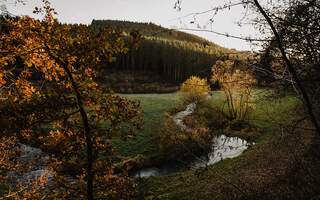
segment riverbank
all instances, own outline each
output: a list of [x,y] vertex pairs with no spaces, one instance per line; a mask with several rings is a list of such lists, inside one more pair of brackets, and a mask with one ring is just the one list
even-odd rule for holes
[[[297,113],[298,102],[296,98],[291,96],[287,96],[272,102],[267,98],[255,98],[256,102],[256,109],[251,115],[250,120],[263,132],[258,135],[252,135],[253,133],[242,131],[234,131],[229,133],[229,136],[237,136],[243,138],[248,138],[255,141],[255,145],[251,148],[247,150],[239,157],[225,160],[216,164],[195,170],[189,170],[159,177],[152,177],[140,180],[140,196],[146,199],[167,199],[192,200],[201,199],[205,200],[218,199],[287,199],[288,195],[292,199],[304,199],[304,193],[297,194],[296,191],[303,191],[311,196],[316,193],[317,188],[311,187],[314,182],[314,178],[305,169],[301,168],[302,162],[307,166],[312,158],[303,156],[309,151],[310,144],[314,136],[311,132],[299,131],[291,132],[283,128],[284,127],[291,124],[299,114],[299,108]],[[316,175],[318,167],[310,168],[310,173]],[[218,105],[219,98],[213,96],[213,103]],[[320,166],[318,162],[313,166]]]
[[[151,158],[152,159],[159,156],[159,135],[162,133],[160,129],[163,124],[163,120],[169,116],[185,109],[185,105],[180,102],[180,97],[178,93],[170,93],[166,94],[125,94],[124,96],[140,102],[142,109],[144,124],[143,130],[137,133],[136,137],[130,140],[124,141],[120,139],[115,139],[113,143],[117,154],[121,157],[134,157],[138,155]],[[264,95],[268,95],[269,91],[263,90],[256,90],[257,95],[256,95],[255,100],[257,103],[256,108],[250,117],[251,122],[258,127],[262,129],[267,129],[272,126],[274,121],[281,121],[281,118],[292,119],[292,115],[285,112],[293,107],[296,102],[296,98],[288,96],[272,102],[267,99],[264,99]],[[229,131],[226,136],[233,136],[242,138],[254,142],[262,135],[259,134],[252,135],[253,133],[237,131]],[[211,106],[219,106],[223,107],[224,102],[223,93],[219,91],[215,91],[209,102]],[[266,114],[267,113],[274,116],[270,119]],[[280,115],[277,113],[283,113]]]
[[[290,124],[297,115],[294,112],[297,102],[294,96],[287,96],[274,101],[264,98],[259,90],[259,97],[255,97],[256,105],[255,110],[250,117],[250,121],[262,131],[255,136],[253,132],[237,131],[230,131],[227,135],[248,139],[255,142],[254,146],[245,152],[239,157],[231,159],[227,159],[217,164],[196,170],[189,170],[160,177],[152,177],[140,180],[140,192],[141,198],[152,199],[211,199],[214,197],[217,199],[246,199],[251,196],[259,196],[263,199],[269,199],[276,196],[281,192],[285,196],[293,190],[286,188],[292,180],[288,180],[288,174],[291,174],[295,169],[290,169],[292,156],[291,151],[296,142],[290,135],[279,128],[280,124]],[[307,150],[310,140],[306,139],[297,149],[299,157]],[[210,100],[213,105],[221,105],[223,101],[221,93],[219,93]],[[172,107],[163,110],[166,111],[173,108],[171,103],[164,101]],[[178,103],[177,97],[170,96],[176,100],[172,102]],[[145,96],[137,98],[143,98],[151,99]],[[278,183],[279,180],[283,180],[283,182]],[[273,184],[271,188],[269,184]],[[274,192],[274,196],[270,192]]]
[[[215,165],[199,170],[192,170],[167,176],[157,177],[151,177],[147,179],[143,179],[140,184],[141,188],[140,193],[147,199],[168,199],[191,200],[200,199],[204,200],[219,199],[281,199],[290,196],[294,199],[305,199],[304,196],[292,196],[302,183],[310,181],[310,176],[294,162],[295,158],[303,160],[303,156],[307,150],[309,143],[307,138],[297,146],[295,140],[291,138],[290,143],[288,143],[288,135],[283,139],[277,131],[266,134],[250,149],[246,151],[240,156],[236,158],[226,160]],[[295,182],[297,177],[303,178],[299,182]]]
[[[177,172],[193,169],[197,169],[206,167],[217,163],[225,159],[229,158],[233,158],[239,156],[245,150],[250,146],[254,144],[246,141],[236,137],[229,137],[223,134],[215,136],[209,141],[211,147],[209,149],[206,153],[202,155],[198,155],[195,153],[190,153],[190,159],[184,160],[179,157],[177,159],[173,159],[159,166],[145,167],[141,169],[134,173],[134,177],[143,178],[154,176],[161,176],[166,175]],[[180,130],[184,134],[193,133],[194,131],[198,131],[190,127],[184,122],[186,117],[193,115],[199,105],[195,102],[186,105],[185,110],[179,112],[170,117],[175,124]],[[184,145],[189,149],[185,151],[191,152],[194,150]],[[208,100],[210,100],[211,96],[208,96]]]

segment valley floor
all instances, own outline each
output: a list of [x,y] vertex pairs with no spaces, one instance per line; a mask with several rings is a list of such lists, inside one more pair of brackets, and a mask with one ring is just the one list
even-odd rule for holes
[[[152,177],[139,180],[140,194],[139,199],[175,199],[179,200],[186,199],[289,199],[308,199],[319,194],[317,171],[320,162],[313,155],[314,148],[310,148],[317,140],[312,132],[299,129],[293,129],[291,125],[299,125],[295,121],[298,117],[299,104],[296,98],[292,96],[288,96],[275,100],[270,100],[264,96],[270,91],[256,90],[255,102],[256,106],[250,118],[251,122],[255,124],[263,132],[256,136],[249,135],[245,132],[238,132],[236,136],[244,138],[253,138],[255,145],[250,148],[239,157],[225,160],[217,164],[196,171],[191,170],[160,177]],[[147,156],[158,156],[157,145],[157,134],[160,134],[159,127],[162,118],[168,110],[179,107],[179,94],[174,93],[170,94],[146,94],[124,95],[130,98],[140,100],[144,112],[145,126],[143,131],[137,135],[136,139],[128,142],[114,141],[121,155],[130,157],[140,154]],[[223,105],[223,99],[222,92],[215,92],[210,100],[212,105]],[[309,122],[304,122],[298,126],[307,127]]]

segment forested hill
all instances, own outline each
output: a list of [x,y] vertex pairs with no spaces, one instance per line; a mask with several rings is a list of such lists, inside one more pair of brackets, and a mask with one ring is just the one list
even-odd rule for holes
[[153,23],[143,23],[126,21],[110,20],[93,20],[91,25],[94,27],[108,26],[113,28],[114,29],[119,31],[130,32],[134,30],[140,31],[138,32],[144,36],[146,36],[157,37],[172,40],[178,40],[190,42],[193,42],[206,45],[210,44],[211,45],[216,45],[198,36],[179,31],[177,31],[165,28],[160,26]]
[[[122,21],[106,20],[93,20],[90,26],[95,30],[105,27],[109,27],[122,32],[129,33],[137,31],[143,36],[138,48],[129,48],[129,53],[118,56],[116,62],[107,65],[106,69],[116,73],[125,72],[126,77],[118,78],[112,77],[113,81],[105,80],[109,85],[114,85],[114,83],[121,84],[125,81],[132,80],[129,85],[140,83],[143,84],[153,82],[163,82],[178,85],[192,75],[207,77],[209,76],[213,65],[217,60],[236,59],[245,59],[249,54],[245,52],[239,52],[235,50],[224,48],[195,35],[168,29],[162,27],[151,23],[139,23]],[[123,85],[120,87],[125,88],[129,86]],[[136,79],[137,75],[141,78]],[[132,45],[128,42],[129,47]],[[110,78],[110,71],[108,73]],[[137,89],[131,89],[134,91]]]

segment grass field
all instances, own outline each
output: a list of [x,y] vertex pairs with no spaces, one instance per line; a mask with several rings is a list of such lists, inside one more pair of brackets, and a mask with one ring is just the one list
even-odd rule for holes
[[[143,113],[144,126],[142,131],[138,132],[136,137],[133,140],[123,141],[119,139],[114,140],[114,143],[120,155],[128,157],[135,156],[139,154],[149,156],[157,153],[157,141],[156,141],[164,114],[175,107],[181,107],[180,97],[178,93],[170,93],[166,94],[121,94],[130,99],[136,100],[140,102]],[[292,110],[296,105],[297,100],[294,96],[289,96],[276,100],[271,101],[265,98],[264,96],[269,94],[269,92],[264,90],[255,90],[256,94],[254,100],[256,103],[256,109],[252,113],[250,118],[255,125],[261,128],[271,128],[277,123],[284,123],[293,119],[293,115],[287,110]],[[210,101],[213,106],[223,106],[224,100],[224,94],[220,91],[215,91]]]
[[[181,110],[185,108],[180,100],[180,95],[177,93],[153,94],[122,94],[120,95],[130,99],[139,101],[142,109],[143,117],[143,128],[141,131],[137,131],[137,135],[132,139],[125,141],[118,139],[113,140],[114,145],[119,156],[132,157],[140,154],[147,156],[157,156],[158,150],[157,143],[158,145],[157,136],[159,135],[159,131],[161,127],[161,123],[164,116],[167,112],[177,107]],[[260,89],[255,91],[255,96],[254,100],[256,103],[256,108],[250,118],[254,124],[262,128],[268,128],[274,126],[274,124],[280,122],[285,123],[285,120],[290,121],[293,115],[285,110],[292,110],[296,104],[297,99],[291,96],[289,96],[276,100],[271,101],[264,98],[264,96],[271,93],[267,90]],[[211,106],[222,107],[225,102],[223,91],[214,91],[210,101]]]
[[157,152],[157,145],[156,137],[159,133],[160,126],[162,117],[164,116],[165,112],[171,109],[176,106],[179,102],[179,96],[175,93],[171,93],[167,94],[129,94],[121,95],[131,99],[140,101],[141,106],[143,111],[143,115],[144,125],[143,130],[137,133],[137,136],[133,139],[125,142],[121,140],[114,140],[114,143],[120,155],[128,157],[133,156],[140,154],[144,155],[149,156]]

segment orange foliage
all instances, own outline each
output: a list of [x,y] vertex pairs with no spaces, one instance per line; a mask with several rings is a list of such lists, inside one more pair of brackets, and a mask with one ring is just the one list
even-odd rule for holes
[[252,98],[252,88],[255,83],[255,80],[251,74],[249,70],[243,70],[235,69],[234,65],[235,65],[234,61],[228,60],[226,61],[217,61],[215,65],[212,68],[212,81],[220,82],[219,83],[226,97],[227,102],[228,114],[230,119],[244,120],[248,115],[249,110],[252,108],[251,100]]
[[[113,160],[112,162],[113,153],[111,142],[112,137],[116,135],[126,138],[133,136],[135,130],[141,126],[140,107],[138,103],[115,95],[106,95],[95,81],[96,68],[101,60],[114,60],[116,55],[127,51],[121,34],[109,29],[105,29],[95,33],[88,27],[84,25],[62,25],[54,17],[54,12],[48,1],[44,0],[44,7],[36,9],[36,12],[45,12],[44,20],[38,20],[25,16],[17,18],[6,18],[0,19],[4,29],[0,34],[0,51],[1,55],[0,62],[0,72],[1,102],[0,112],[5,121],[0,129],[3,133],[16,136],[23,140],[37,143],[39,147],[55,153],[55,160],[52,164],[53,170],[57,170],[70,167],[79,178],[73,191],[68,184],[69,191],[66,195],[60,192],[65,186],[64,175],[55,177],[58,184],[55,191],[46,195],[62,199],[79,198],[86,196],[86,189],[78,189],[84,186],[82,181],[93,177],[91,172],[95,173],[94,177],[97,181],[106,176],[107,171],[112,171]],[[100,197],[109,198],[110,191],[95,191]],[[109,189],[114,191],[112,195],[116,192],[120,182],[115,182],[114,187],[109,184]],[[91,162],[85,159],[92,158],[92,172],[85,167]],[[91,154],[84,154],[84,149],[89,147],[93,148]],[[30,196],[25,199],[37,199],[36,195],[29,191]],[[99,181],[95,185],[102,189],[104,183]],[[131,179],[125,178],[122,187]],[[48,127],[49,131],[43,131],[43,126]],[[73,160],[76,165],[71,165],[69,160]]]

